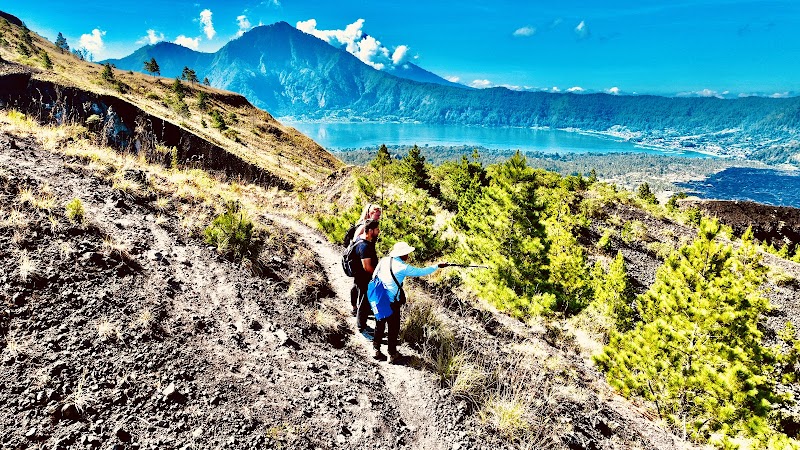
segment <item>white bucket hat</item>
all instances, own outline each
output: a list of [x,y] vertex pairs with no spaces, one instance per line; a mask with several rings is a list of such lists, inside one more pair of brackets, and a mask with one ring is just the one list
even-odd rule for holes
[[395,243],[392,248],[389,254],[390,257],[398,257],[409,254],[416,249],[405,242],[401,241]]

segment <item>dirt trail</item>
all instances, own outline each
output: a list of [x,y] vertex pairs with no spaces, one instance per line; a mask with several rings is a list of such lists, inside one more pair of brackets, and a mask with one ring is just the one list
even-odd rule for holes
[[[412,448],[429,449],[450,449],[459,439],[451,429],[447,430],[442,428],[441,420],[432,420],[437,408],[446,416],[453,416],[456,411],[445,411],[453,405],[442,405],[437,380],[428,372],[406,365],[392,365],[387,362],[375,363],[384,380],[389,391],[395,398],[399,406],[399,414],[407,425],[412,434],[409,444]],[[352,285],[352,278],[346,277],[341,268],[341,249],[329,243],[318,231],[287,217],[274,214],[266,214],[267,218],[293,231],[315,252],[326,273],[326,277],[336,293],[336,302],[334,306],[343,314],[350,314],[350,289]],[[355,319],[351,319],[348,324],[356,334],[352,339],[366,360],[370,360],[373,352],[371,342],[356,333]],[[401,350],[406,354],[411,354],[407,347]],[[370,321],[369,326],[374,327],[374,323]]]

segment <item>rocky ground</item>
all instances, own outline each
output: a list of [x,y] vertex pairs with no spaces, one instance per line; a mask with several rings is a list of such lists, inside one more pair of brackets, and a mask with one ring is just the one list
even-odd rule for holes
[[[87,175],[76,162],[41,150],[33,140],[3,135],[0,139],[0,206],[3,212],[0,232],[0,298],[2,302],[0,388],[4,412],[0,417],[0,442],[4,448],[371,448],[411,446],[415,432],[404,421],[397,401],[387,387],[380,372],[350,345],[345,336],[319,332],[303,313],[320,309],[319,297],[331,294],[326,284],[299,291],[291,288],[292,280],[318,268],[301,243],[276,224],[272,230],[283,237],[271,250],[270,277],[261,278],[218,255],[201,241],[183,238],[175,216],[155,224],[156,209],[148,202],[113,189],[105,182]],[[19,201],[21,190],[49,191],[57,206],[76,196],[83,199],[88,223],[74,226],[64,218],[62,206],[46,212]]]

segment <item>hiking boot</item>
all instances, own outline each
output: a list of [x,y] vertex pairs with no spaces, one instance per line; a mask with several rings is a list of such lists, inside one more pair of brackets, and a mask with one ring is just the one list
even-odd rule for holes
[[380,361],[385,361],[387,360],[387,356],[384,354],[378,349],[379,350],[375,350],[375,352],[373,356],[374,359]]
[[390,355],[389,359],[389,363],[392,364],[399,364],[403,358],[402,354],[398,352],[395,352]]
[[351,312],[351,317],[356,317],[358,312],[359,311],[355,308],[353,308]]

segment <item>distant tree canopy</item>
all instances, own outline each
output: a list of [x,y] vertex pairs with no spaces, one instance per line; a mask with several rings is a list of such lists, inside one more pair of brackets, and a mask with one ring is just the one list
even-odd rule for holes
[[210,86],[210,82],[208,78],[206,77],[204,77],[203,82],[204,85],[209,86]]
[[149,61],[145,61],[144,64],[144,70],[151,74],[152,75],[156,75],[154,74],[160,75],[160,68],[155,58],[151,58],[151,60]]
[[59,48],[62,53],[67,52],[71,49],[70,48],[68,44],[66,39],[61,32],[59,32],[55,41],[55,45]]

